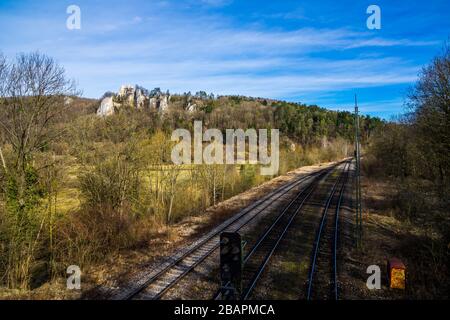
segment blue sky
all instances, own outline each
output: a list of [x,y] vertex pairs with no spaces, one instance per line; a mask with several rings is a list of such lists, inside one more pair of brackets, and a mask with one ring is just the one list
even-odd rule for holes
[[[0,0],[0,51],[11,58],[18,52],[40,51],[53,57],[66,68],[68,75],[76,80],[85,97],[99,98],[105,91],[116,91],[123,83],[138,84],[148,88],[160,87],[176,93],[203,90],[217,94],[238,94],[280,99],[318,105],[332,109],[352,109],[354,93],[358,94],[361,111],[367,114],[388,118],[402,112],[404,98],[409,87],[414,83],[422,66],[438,54],[450,34],[450,0],[408,1],[391,0],[351,1],[261,1],[232,0],[140,1],[136,0],[106,1],[18,1]],[[366,26],[366,9],[372,3],[381,7],[381,30],[369,30]],[[67,8],[72,3],[81,8],[81,30],[66,29]]]

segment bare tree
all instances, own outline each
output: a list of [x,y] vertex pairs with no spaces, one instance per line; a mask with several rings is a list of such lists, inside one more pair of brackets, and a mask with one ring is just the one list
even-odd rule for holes
[[45,146],[49,141],[55,137],[56,132],[51,127],[52,122],[63,110],[65,97],[76,94],[74,83],[66,78],[65,70],[61,67],[51,58],[39,53],[19,54],[13,64],[4,67],[1,89],[2,101],[1,109],[0,126],[5,133],[6,140],[12,145],[15,156],[14,167],[18,170],[23,170],[31,154]]
[[423,69],[419,80],[410,95],[410,100],[409,104],[412,109],[411,119],[418,136],[420,149],[427,160],[430,172],[439,179],[441,185],[448,186],[448,178],[450,158],[450,41],[444,47],[443,53],[435,58],[432,63]]
[[7,208],[7,241],[5,258],[6,262],[6,276],[7,282],[10,287],[28,288],[30,282],[31,273],[44,230],[47,217],[42,215],[39,207],[45,193],[49,193],[53,190],[44,190],[38,175],[32,164],[33,156],[36,152],[45,148],[61,131],[55,129],[54,123],[65,107],[64,100],[67,96],[76,95],[74,83],[66,78],[65,71],[53,59],[39,53],[19,54],[12,63],[7,63],[2,54],[0,60],[0,137],[13,148],[8,160],[12,163],[6,164],[1,149],[0,156],[8,184],[5,192]]
[[[0,129],[4,140],[12,146],[12,162],[9,166],[10,176],[14,178],[17,185],[17,197],[22,206],[25,201],[23,195],[26,184],[25,172],[34,152],[40,150],[59,134],[59,130],[54,130],[53,123],[65,108],[64,99],[68,96],[77,94],[73,81],[68,80],[65,74],[65,70],[61,67],[51,58],[39,53],[19,54],[12,63],[8,63],[3,55],[0,56]],[[5,172],[7,167],[3,154],[0,149],[0,156]]]

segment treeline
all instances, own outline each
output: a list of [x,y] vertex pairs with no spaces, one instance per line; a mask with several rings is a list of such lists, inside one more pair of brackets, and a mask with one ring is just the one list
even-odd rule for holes
[[[352,113],[345,111],[332,111],[316,106],[311,106],[281,102],[273,104],[275,121],[276,126],[286,134],[295,139],[304,145],[315,143],[324,137],[331,139],[341,137],[349,141],[354,142],[355,133],[354,116]],[[360,118],[360,131],[363,144],[369,139],[374,130],[383,123],[381,119],[363,115]]]
[[442,54],[438,56],[427,66],[421,71],[419,79],[408,95],[407,106],[407,112],[395,122],[386,123],[379,127],[371,145],[370,151],[372,164],[368,169],[376,171],[380,174],[393,176],[403,179],[413,178],[426,180],[432,182],[433,188],[448,199],[450,181],[449,177],[450,167],[450,48],[446,44]]
[[[153,128],[159,128],[168,132],[176,128],[183,128],[192,129],[194,120],[202,120],[206,128],[217,128],[221,130],[241,128],[243,129],[252,128],[280,129],[281,135],[303,146],[309,146],[322,143],[324,139],[330,141],[334,139],[341,138],[353,143],[355,134],[354,117],[353,113],[346,111],[333,111],[313,105],[240,96],[219,96],[215,99],[205,95],[202,99],[194,100],[197,107],[196,112],[185,112],[184,108],[188,99],[187,95],[172,96],[171,103],[171,109],[168,115],[160,118],[156,115],[159,120],[152,123]],[[380,118],[360,115],[360,132],[363,144],[368,141],[375,129],[379,127],[384,123]]]

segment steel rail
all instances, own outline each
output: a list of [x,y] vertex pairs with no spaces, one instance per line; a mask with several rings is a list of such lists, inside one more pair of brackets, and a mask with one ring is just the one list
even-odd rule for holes
[[[320,180],[320,178],[334,169],[334,167],[329,170],[330,171],[325,171],[315,177],[308,186],[302,190],[290,201],[288,205],[286,205],[268,229],[266,229],[263,235],[259,237],[257,241],[253,246],[250,252],[245,255],[244,259],[243,264],[247,263],[248,261],[253,255],[274,228],[278,223],[284,216],[295,202],[306,192],[311,189],[304,199],[306,199],[313,190],[315,186]],[[213,299],[216,300],[220,297],[220,288],[214,295]],[[301,206],[305,200],[303,199]]]
[[345,178],[340,190],[338,202],[336,206],[335,217],[334,237],[333,246],[333,283],[334,299],[338,301],[338,294],[337,271],[337,249],[339,229],[339,218],[340,210],[343,198],[346,188],[349,175],[351,161],[348,166]]
[[[305,200],[307,196],[309,196],[312,191],[313,191],[314,187],[320,180],[314,180],[314,181],[299,193],[295,197],[282,211],[277,217],[276,219],[271,225],[257,241],[250,252],[246,254],[246,255],[243,262],[244,264],[252,257],[255,252],[260,246],[262,242],[266,239],[269,234],[288,211],[297,199],[298,199],[309,189],[311,189],[302,202],[302,205]],[[315,179],[317,179],[322,176],[319,176]]]
[[[254,275],[249,284],[245,290],[242,296],[242,300],[247,300],[252,292],[262,274],[270,259],[273,255],[279,244],[288,230],[293,221],[296,217],[300,211],[306,201],[310,196],[318,185],[321,180],[318,180],[310,185],[310,189],[299,205],[295,210],[291,217],[290,217],[281,234],[278,236],[271,249],[266,255],[262,263],[259,267],[257,271]],[[275,225],[281,219],[281,215],[258,242],[258,246],[262,243],[271,230],[273,229]],[[256,245],[250,254],[246,256],[246,262],[256,250]]]
[[321,221],[319,227],[317,231],[316,238],[314,246],[313,255],[308,281],[307,300],[311,300],[311,297],[313,285],[313,281],[316,265],[322,233],[325,223],[330,205],[336,192],[337,187],[343,179],[345,171],[346,173],[346,168],[348,168],[348,162],[344,167],[343,171],[340,175],[338,179],[333,186],[330,194],[327,199],[326,205],[323,211]]
[[[220,243],[218,243],[211,248],[211,249],[188,268],[184,270],[182,274],[169,284],[161,290],[158,294],[153,297],[154,301],[159,299],[180,280],[186,275],[190,272],[199,264],[212,254],[220,245]],[[290,207],[306,189],[310,187],[309,185],[298,194],[293,200],[292,199],[286,207]],[[238,227],[236,230],[237,231],[241,229],[254,219],[256,215]],[[319,172],[318,176],[314,176],[313,182],[314,181],[329,171]]]
[[[259,206],[267,202],[269,202],[259,209],[251,218],[238,228],[238,230],[246,225],[273,203],[294,188],[309,178],[313,178],[318,176],[333,169],[343,162],[339,162],[329,168],[325,168],[315,172],[299,178],[292,182],[278,189],[273,191],[261,199],[257,201],[250,206],[244,209],[218,229],[214,230],[200,241],[194,245],[184,253],[148,279],[144,283],[128,293],[126,295],[123,299],[127,300],[131,299],[143,291],[149,286],[193,253],[200,250],[206,244],[223,231],[244,217],[249,213]],[[174,281],[169,284],[152,299],[160,299],[162,295],[180,280],[200,263],[206,259],[219,246],[218,242],[214,247],[197,260],[191,267],[187,269]]]

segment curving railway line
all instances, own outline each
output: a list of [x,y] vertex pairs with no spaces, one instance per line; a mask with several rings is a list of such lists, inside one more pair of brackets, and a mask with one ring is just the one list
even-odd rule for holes
[[[339,208],[348,175],[349,160],[298,178],[268,194],[209,232],[188,247],[172,256],[155,270],[141,275],[139,279],[113,298],[126,300],[133,299],[141,300],[154,299],[160,299],[200,264],[213,254],[219,247],[220,234],[224,231],[239,231],[262,216],[277,202],[282,202],[281,208],[277,207],[277,213],[270,224],[247,250],[244,257],[243,282],[243,288],[242,299],[249,299],[268,264],[296,217],[300,215],[303,207],[309,200],[319,184],[324,180],[333,179],[334,183],[326,202],[320,226],[317,233],[311,265],[310,278],[308,289],[308,299],[311,298],[312,286],[318,281],[314,281],[314,275],[323,269],[322,262],[326,260],[322,255],[321,247],[329,242],[328,235],[332,220],[334,219],[335,230],[334,249],[331,255],[335,257],[332,265],[336,267],[336,241],[337,237]],[[339,203],[335,205],[335,214],[329,213],[335,197]],[[335,293],[337,298],[336,271],[333,280],[336,285]],[[337,178],[333,177],[333,173],[341,171]],[[218,291],[213,298],[220,299],[220,295]]]
[[[313,193],[318,186],[320,179],[317,179],[301,192],[289,206],[284,209],[273,223],[259,239],[247,255],[246,254],[243,277],[245,289],[242,296],[243,300],[249,299],[269,261],[277,249],[295,218],[301,213],[302,209],[311,199]],[[326,200],[322,218],[317,234],[316,244],[314,247],[313,261],[311,263],[312,272],[310,272],[312,280],[316,267],[318,251],[318,247],[322,235],[325,222],[324,222],[337,189],[341,184],[339,202],[341,202],[346,180],[348,174],[349,162],[346,162],[342,171],[339,176],[335,181],[331,190]],[[336,223],[335,234],[337,240],[338,230],[338,216],[336,213]],[[308,287],[309,293],[312,289],[312,285]],[[219,298],[219,294],[216,294],[215,299]],[[333,266],[337,266],[334,262]],[[337,273],[334,273],[335,278]],[[331,174],[330,171],[327,176]],[[337,206],[337,213],[339,207]]]
[[207,258],[212,255],[219,246],[220,233],[224,231],[239,231],[260,215],[278,200],[289,195],[289,192],[303,183],[310,181],[315,181],[330,172],[336,165],[330,168],[326,168],[299,178],[270,193],[264,197],[243,210],[196,241],[186,249],[173,256],[156,270],[136,281],[133,285],[112,298],[115,299],[125,300],[134,299],[161,299],[168,290],[169,290]]

